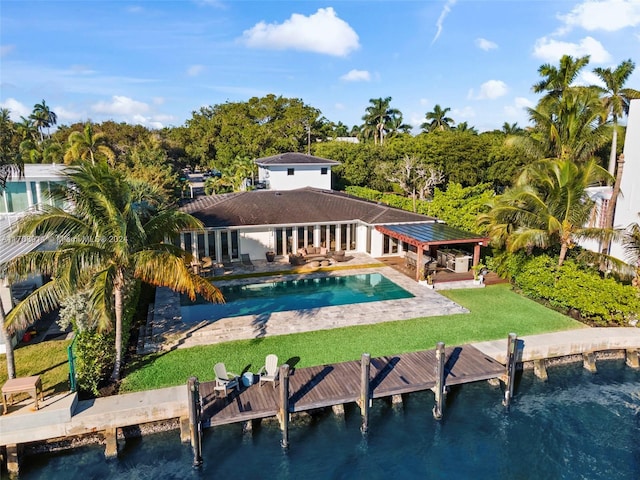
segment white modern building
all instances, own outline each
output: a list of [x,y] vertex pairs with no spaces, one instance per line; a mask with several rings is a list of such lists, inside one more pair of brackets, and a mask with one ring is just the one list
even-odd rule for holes
[[332,189],[331,174],[331,167],[341,164],[336,161],[299,153],[285,153],[277,155],[258,159],[254,161],[258,166],[258,180],[270,190],[292,190],[307,187],[313,187],[328,190]]

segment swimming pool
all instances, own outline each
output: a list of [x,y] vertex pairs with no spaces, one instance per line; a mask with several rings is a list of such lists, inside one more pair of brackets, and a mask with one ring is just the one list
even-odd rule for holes
[[181,313],[183,321],[191,322],[249,315],[256,315],[295,310],[309,310],[323,307],[411,298],[415,296],[379,273],[368,273],[355,275],[314,278],[220,287],[227,304],[212,304],[201,299],[191,302],[185,296],[181,297]]

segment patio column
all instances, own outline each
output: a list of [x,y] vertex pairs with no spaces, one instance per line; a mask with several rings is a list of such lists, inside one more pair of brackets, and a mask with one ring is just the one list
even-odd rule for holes
[[482,244],[478,243],[474,245],[473,260],[472,266],[476,266],[479,262],[480,258],[480,251],[481,245]]
[[423,249],[422,245],[419,245],[417,249],[416,270],[415,278],[417,282],[418,281],[421,280],[420,275],[420,271],[422,266],[423,260]]

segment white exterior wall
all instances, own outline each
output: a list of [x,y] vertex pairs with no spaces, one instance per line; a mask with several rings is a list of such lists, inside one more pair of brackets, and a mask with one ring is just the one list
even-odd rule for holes
[[371,234],[371,251],[370,255],[373,257],[382,257],[384,254],[384,235],[376,229],[372,229]]
[[[269,189],[274,190],[292,190],[307,187],[311,187],[329,190],[331,189],[331,166],[305,165],[299,165],[281,166],[279,165],[266,168],[259,167],[259,177],[260,181],[266,181],[269,185]],[[294,175],[287,174],[289,168],[294,168]],[[321,172],[322,167],[327,169],[327,174],[322,176]]]
[[[640,99],[631,100],[624,146],[624,165],[621,186],[621,194],[617,201],[614,224],[614,228],[625,228],[633,223],[640,223],[640,189],[639,185],[640,173]],[[611,255],[624,260],[625,256],[622,246],[618,243],[613,243],[611,251]]]
[[251,259],[266,259],[265,252],[274,250],[275,246],[275,240],[272,228],[267,229],[243,230],[239,232],[240,253],[249,254]]

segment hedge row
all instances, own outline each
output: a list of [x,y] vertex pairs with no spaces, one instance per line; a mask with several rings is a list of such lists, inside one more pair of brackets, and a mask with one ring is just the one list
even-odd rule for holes
[[578,264],[574,260],[568,259],[559,267],[556,259],[545,254],[520,260],[511,258],[511,268],[518,271],[511,271],[513,284],[524,294],[532,298],[545,301],[551,306],[569,312],[577,312],[582,319],[600,326],[627,325],[630,320],[636,318],[640,311],[640,296],[638,290],[630,285],[625,285],[612,278],[602,278],[598,272]]

